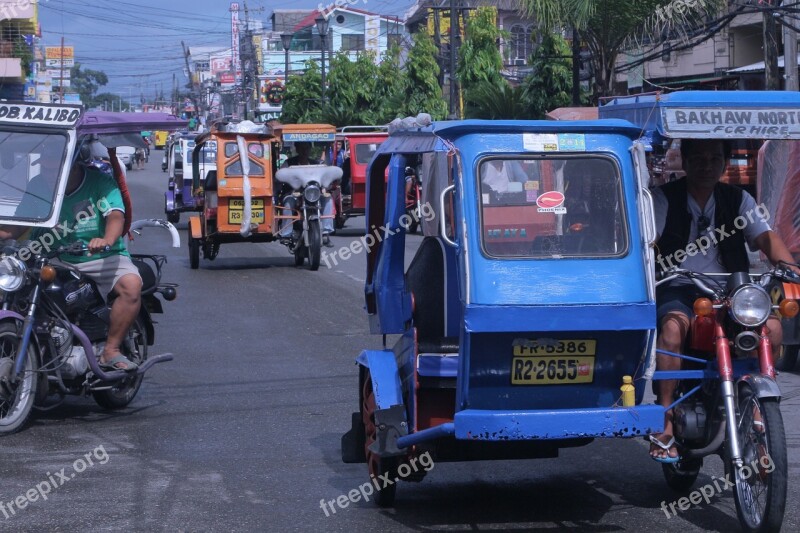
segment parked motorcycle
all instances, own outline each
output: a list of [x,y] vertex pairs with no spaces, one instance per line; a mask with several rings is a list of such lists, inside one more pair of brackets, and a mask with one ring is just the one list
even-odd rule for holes
[[285,196],[282,203],[291,214],[285,215],[284,224],[292,222],[293,230],[291,235],[281,237],[281,242],[289,247],[290,252],[294,254],[296,266],[302,266],[307,258],[311,270],[317,270],[320,265],[322,241],[321,220],[323,216],[323,196],[331,202],[329,190],[342,176],[342,169],[336,166],[316,165],[299,165],[277,170],[275,177],[279,182],[287,184],[292,192]]
[[774,309],[778,309],[783,317],[792,317],[798,314],[798,303],[788,298],[775,307],[765,287],[775,280],[790,283],[800,283],[800,278],[782,264],[765,274],[752,276],[744,272],[720,275],[699,274],[676,268],[667,271],[659,284],[681,277],[690,280],[703,295],[694,302],[694,313],[685,354],[659,353],[684,358],[683,370],[675,372],[656,371],[653,379],[681,379],[676,395],[673,411],[674,435],[680,454],[680,461],[662,465],[667,484],[677,491],[688,491],[696,481],[705,457],[716,454],[723,459],[727,479],[732,485],[739,522],[746,531],[777,531],[781,525],[785,508],[788,470],[785,431],[780,409],[781,392],[776,382],[772,348],[767,337],[766,322]]
[[[86,253],[86,247],[81,242],[48,251],[37,243],[8,241],[2,249],[0,261],[0,289],[2,293],[2,309],[0,313],[0,435],[11,434],[23,428],[35,407],[54,407],[50,396],[58,396],[58,404],[68,395],[91,395],[99,405],[109,409],[126,407],[136,396],[145,374],[153,365],[174,359],[170,353],[149,357],[148,348],[154,344],[154,329],[151,314],[164,312],[157,293],[169,302],[177,296],[175,284],[161,282],[162,269],[167,257],[160,255],[131,255],[143,279],[141,310],[120,348],[126,357],[138,365],[137,371],[103,370],[98,363],[108,332],[111,304],[104,301],[93,282],[56,258],[64,254],[75,255]],[[136,231],[146,226],[161,227],[171,232],[174,246],[181,246],[175,227],[165,221],[145,220],[132,223],[131,230]]]

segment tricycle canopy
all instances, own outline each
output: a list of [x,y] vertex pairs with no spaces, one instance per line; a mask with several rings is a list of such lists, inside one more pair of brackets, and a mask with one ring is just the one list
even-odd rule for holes
[[174,117],[162,114],[89,112],[84,113],[79,105],[43,104],[20,102],[1,102],[0,107],[0,223],[10,225],[22,225],[34,227],[51,227],[56,224],[70,167],[80,145],[91,136],[96,136],[106,145],[112,147],[123,144],[129,144],[127,136],[134,135],[141,144],[140,130],[156,127],[173,128],[184,124]]

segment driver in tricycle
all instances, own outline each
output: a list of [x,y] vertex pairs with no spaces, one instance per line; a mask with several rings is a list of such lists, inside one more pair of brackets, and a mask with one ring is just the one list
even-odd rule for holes
[[[681,156],[685,177],[656,188],[653,195],[657,234],[657,265],[660,270],[678,266],[696,272],[713,273],[749,272],[749,262],[746,243],[763,253],[771,263],[794,261],[785,244],[767,223],[768,213],[763,213],[750,193],[720,182],[731,154],[729,143],[718,139],[683,139],[681,143]],[[681,354],[690,329],[693,302],[700,295],[694,284],[682,277],[659,287],[656,296],[659,331],[657,349]],[[650,456],[660,462],[674,463],[680,459],[675,443],[671,410],[665,410],[664,433],[650,436]],[[678,380],[660,380],[656,388],[657,402],[666,409],[673,403]],[[680,370],[682,360],[659,352],[656,360],[657,370]],[[773,315],[767,322],[771,346],[780,346],[782,341],[781,322]],[[800,269],[791,267],[795,272],[800,273]]]
[[[125,209],[121,193],[114,178],[105,170],[110,160],[115,173],[122,173],[114,149],[107,149],[96,140],[84,145],[71,168],[59,217],[62,222],[52,230],[37,229],[31,236],[34,240],[46,231],[51,232],[56,247],[82,242],[90,254],[81,256],[61,255],[61,260],[91,279],[95,282],[101,295],[105,298],[113,291],[117,296],[112,305],[108,336],[100,360],[101,367],[112,370],[134,371],[138,366],[120,353],[120,344],[136,317],[140,309],[142,280],[136,267],[131,260],[123,239],[123,231],[125,223]],[[0,229],[0,239],[18,238],[28,229],[24,226],[10,226]],[[18,207],[18,211],[32,208],[24,202]],[[36,195],[25,195],[26,199],[35,199]],[[40,174],[43,178],[50,179],[51,175]],[[36,186],[33,179],[29,187]]]
[[[287,168],[298,165],[318,165],[323,163],[322,161],[311,157],[312,144],[308,142],[296,142],[294,146],[296,154],[288,159],[282,164],[281,168]],[[321,201],[324,218],[321,219],[322,223],[323,244],[327,246],[332,246],[328,237],[334,232],[333,213],[333,204],[329,196],[322,195]],[[278,198],[285,207],[283,215],[291,215],[296,208],[297,204],[297,200],[292,194],[292,189],[288,184],[284,183],[280,185]],[[280,230],[281,237],[289,237],[292,233],[292,224],[286,223]],[[295,239],[299,238],[299,233],[296,229]]]

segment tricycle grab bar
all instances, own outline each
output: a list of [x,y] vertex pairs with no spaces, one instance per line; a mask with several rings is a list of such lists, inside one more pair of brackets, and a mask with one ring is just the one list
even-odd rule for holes
[[446,221],[445,212],[446,214],[445,203],[445,198],[447,194],[455,189],[455,183],[443,189],[440,195],[440,217],[439,221],[440,225],[440,231],[442,239],[449,245],[456,248],[456,243],[452,240],[451,240],[447,234]]

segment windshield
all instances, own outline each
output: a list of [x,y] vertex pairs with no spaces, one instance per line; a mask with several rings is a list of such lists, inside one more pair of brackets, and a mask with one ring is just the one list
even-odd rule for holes
[[478,167],[478,178],[480,182],[482,215],[481,219],[483,248],[487,255],[497,257],[525,257],[555,259],[566,257],[602,257],[623,255],[627,247],[620,175],[617,166],[609,158],[584,156],[567,158],[489,158],[482,160]]
[[67,136],[61,134],[0,132],[0,218],[4,221],[19,221],[42,222],[50,218],[66,153]]

